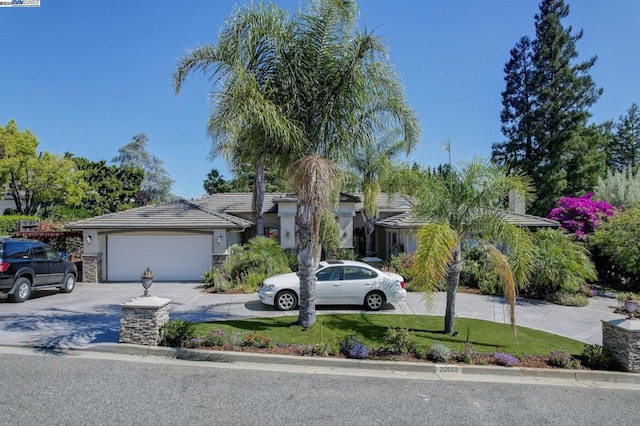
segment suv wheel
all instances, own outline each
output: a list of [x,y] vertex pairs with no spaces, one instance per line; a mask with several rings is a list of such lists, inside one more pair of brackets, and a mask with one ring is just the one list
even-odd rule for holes
[[63,282],[63,286],[59,290],[64,293],[68,293],[72,292],[75,287],[76,281],[76,277],[72,274],[67,274]]
[[16,280],[14,288],[14,293],[9,296],[12,301],[18,303],[24,302],[29,298],[31,291],[31,282],[27,278],[21,277]]

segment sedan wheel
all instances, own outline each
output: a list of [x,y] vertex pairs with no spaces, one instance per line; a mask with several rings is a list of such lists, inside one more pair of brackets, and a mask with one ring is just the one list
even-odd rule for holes
[[61,292],[65,293],[69,293],[72,292],[75,287],[76,282],[76,278],[71,274],[69,274],[65,276],[64,285],[60,288]]
[[285,311],[288,310],[292,310],[296,308],[297,304],[297,296],[291,291],[282,291],[277,294],[274,301],[274,305],[276,309]]
[[12,301],[18,303],[24,302],[29,298],[31,291],[31,282],[26,278],[22,277],[17,280],[15,284],[15,292],[9,296]]
[[365,302],[364,304],[366,309],[374,311],[380,310],[384,304],[384,297],[381,293],[377,292],[373,292],[368,294],[365,298]]

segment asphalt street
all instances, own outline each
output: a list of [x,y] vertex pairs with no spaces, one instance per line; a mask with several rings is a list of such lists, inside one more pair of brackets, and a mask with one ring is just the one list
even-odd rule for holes
[[407,374],[336,372],[315,369],[284,371],[263,366],[257,369],[235,364],[189,362],[153,357],[115,356],[83,351],[50,351],[14,348],[9,352],[0,347],[0,359],[4,372],[0,377],[0,387],[3,391],[1,425],[166,425],[184,424],[267,425],[300,424],[308,425],[369,424],[446,425],[569,425],[636,424],[637,384],[634,390],[621,385],[552,385],[543,380],[537,383],[467,382],[446,381],[422,376],[418,373]]

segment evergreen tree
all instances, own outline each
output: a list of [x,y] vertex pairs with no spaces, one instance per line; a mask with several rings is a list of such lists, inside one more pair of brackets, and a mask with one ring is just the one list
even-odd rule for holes
[[493,146],[493,160],[513,170],[518,170],[532,176],[538,197],[532,208],[536,214],[546,215],[557,200],[564,195],[575,195],[590,190],[598,176],[604,173],[603,138],[599,137],[596,128],[587,128],[587,122],[590,117],[589,107],[594,104],[602,92],[594,83],[589,73],[597,58],[593,57],[583,62],[577,62],[576,42],[583,36],[582,30],[572,35],[572,26],[564,27],[560,21],[568,16],[569,8],[562,0],[543,0],[540,4],[540,12],[535,17],[535,39],[522,38],[511,52],[511,58],[505,67],[506,88],[503,93],[502,130],[506,140]]
[[133,137],[131,142],[118,150],[118,155],[112,161],[122,167],[138,167],[144,171],[144,178],[141,185],[140,190],[136,196],[136,205],[145,205],[151,202],[159,202],[168,201],[171,197],[171,188],[173,181],[168,173],[164,168],[162,160],[147,151],[147,143],[149,139],[145,134],[139,133]]
[[616,132],[609,148],[609,157],[607,160],[607,166],[616,171],[622,171],[630,167],[636,173],[640,166],[640,112],[637,104],[633,103],[627,111],[627,114],[619,117],[619,121],[616,126]]

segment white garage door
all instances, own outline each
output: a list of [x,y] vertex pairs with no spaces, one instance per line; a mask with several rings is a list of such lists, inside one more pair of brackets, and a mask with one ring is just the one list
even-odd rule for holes
[[141,274],[148,267],[153,271],[156,281],[198,281],[202,279],[204,271],[211,268],[212,252],[212,235],[176,234],[172,235],[111,235],[107,237],[107,281],[128,281],[139,282]]

